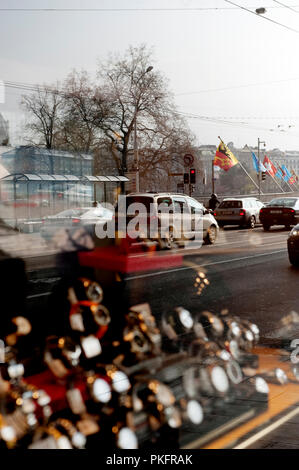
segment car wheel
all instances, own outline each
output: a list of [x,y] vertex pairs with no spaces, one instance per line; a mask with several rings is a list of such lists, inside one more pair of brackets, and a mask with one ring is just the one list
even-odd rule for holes
[[211,225],[208,230],[207,233],[207,234],[204,240],[205,244],[213,244],[216,242],[217,236],[217,230],[215,226],[213,225]]
[[271,226],[266,224],[263,224],[263,227],[264,231],[269,231]]
[[290,253],[289,254],[289,260],[292,265],[297,267],[298,265],[299,267],[299,258]]
[[255,225],[256,221],[254,216],[251,216],[248,222],[248,227],[252,229],[256,226]]

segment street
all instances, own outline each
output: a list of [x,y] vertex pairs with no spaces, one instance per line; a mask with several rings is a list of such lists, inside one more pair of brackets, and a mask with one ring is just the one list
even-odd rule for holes
[[[298,286],[299,270],[291,266],[288,259],[286,244],[288,233],[284,228],[275,227],[269,232],[264,232],[261,226],[251,230],[228,227],[220,230],[216,244],[199,248],[188,247],[175,249],[170,253],[182,253],[184,257],[183,266],[173,269],[142,273],[129,274],[126,278],[126,296],[130,305],[148,301],[158,319],[166,309],[181,305],[185,307],[193,313],[203,310],[209,310],[216,313],[227,308],[232,315],[238,315],[250,319],[258,324],[264,337],[273,335],[279,320],[291,311],[299,311]],[[28,302],[36,305],[45,303],[52,286],[60,279],[55,269],[55,256],[44,252],[26,259],[29,281]],[[200,294],[194,285],[199,272],[204,272],[207,280],[205,286]]]

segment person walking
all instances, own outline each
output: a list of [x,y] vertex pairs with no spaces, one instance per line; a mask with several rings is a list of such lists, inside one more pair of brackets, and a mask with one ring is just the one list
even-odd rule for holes
[[215,210],[215,209],[220,202],[217,197],[217,194],[212,193],[211,197],[209,201],[209,209]]

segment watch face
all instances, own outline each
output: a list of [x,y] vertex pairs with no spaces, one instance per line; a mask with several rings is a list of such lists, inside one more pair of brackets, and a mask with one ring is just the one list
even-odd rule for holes
[[129,380],[126,374],[121,371],[117,371],[113,374],[112,379],[112,387],[116,392],[121,393],[126,392],[130,389],[131,385]]
[[212,320],[211,318],[212,329],[219,335],[223,334],[224,328],[223,322],[217,316],[213,316]]
[[173,405],[175,401],[175,398],[170,388],[162,383],[154,380],[149,383],[149,387],[153,392],[156,398],[156,401],[166,407]]
[[179,316],[179,318],[182,324],[186,329],[190,329],[193,327],[194,321],[191,314],[188,310],[179,307],[176,310]]
[[190,421],[194,424],[200,424],[203,420],[204,416],[203,409],[200,403],[196,400],[189,400],[187,406],[187,415]]
[[238,384],[242,381],[243,377],[242,371],[237,361],[232,360],[228,362],[226,366],[226,371],[229,378],[234,384]]
[[254,341],[254,337],[252,331],[250,330],[246,330],[245,333],[245,337],[247,341],[252,342]]
[[282,385],[287,383],[288,381],[287,375],[286,374],[282,369],[278,368],[276,368],[275,371],[275,376],[279,383],[282,384]]
[[180,413],[177,407],[172,406],[165,408],[165,416],[168,424],[171,428],[175,429],[179,428],[182,424],[181,414]]
[[267,383],[262,377],[258,377],[255,379],[255,383],[256,391],[260,393],[267,394],[269,393],[269,388]]
[[28,319],[24,317],[20,316],[12,318],[12,322],[17,326],[17,334],[22,335],[26,335],[30,333],[32,328],[30,323]]
[[80,432],[78,431],[74,433],[71,438],[72,444],[77,448],[84,448],[85,445],[87,440],[85,436]]
[[297,365],[293,365],[292,368],[292,372],[296,380],[299,381],[299,364],[295,364]]
[[101,303],[103,299],[103,290],[100,285],[96,282],[91,282],[88,286],[86,290],[86,294],[89,300],[95,301]]
[[138,449],[138,441],[136,435],[130,428],[126,427],[123,427],[119,432],[117,438],[117,446],[122,449]]
[[92,392],[95,400],[102,403],[108,403],[110,400],[112,395],[111,394],[111,390],[109,384],[103,379],[97,378],[94,382],[92,386]]
[[240,337],[241,333],[241,330],[237,322],[233,321],[232,323],[231,321],[230,327],[231,333],[232,331],[233,336],[238,337]]
[[240,356],[240,350],[237,341],[233,340],[229,342],[229,348],[231,355],[235,358],[237,361]]
[[229,383],[227,375],[222,367],[219,366],[215,366],[211,371],[211,381],[215,389],[219,392],[224,393],[228,391],[229,387]]
[[110,323],[111,319],[110,313],[107,308],[102,305],[93,305],[90,307],[95,321],[98,325],[102,326],[106,326]]
[[197,388],[196,384],[195,373],[196,369],[193,367],[189,367],[184,373],[182,378],[183,386],[185,392],[188,397],[192,398],[196,396],[197,392]]

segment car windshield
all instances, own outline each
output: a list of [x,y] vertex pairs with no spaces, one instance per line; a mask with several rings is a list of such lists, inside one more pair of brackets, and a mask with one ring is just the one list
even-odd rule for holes
[[274,199],[267,204],[267,206],[271,206],[271,207],[275,206],[286,207],[293,207],[296,203],[298,199],[294,198],[281,198],[277,199]]
[[219,205],[219,208],[242,208],[242,201],[228,200],[224,201]]

